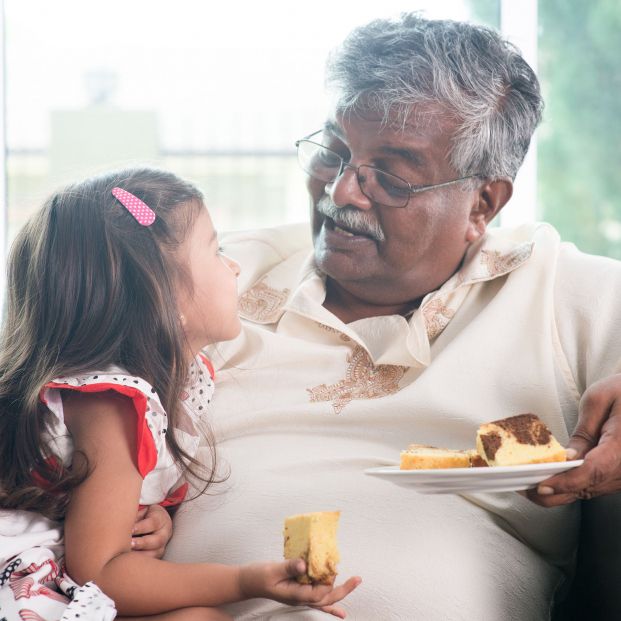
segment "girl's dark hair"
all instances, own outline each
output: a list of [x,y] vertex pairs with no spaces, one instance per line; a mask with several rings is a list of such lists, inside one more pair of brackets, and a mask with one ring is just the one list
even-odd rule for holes
[[[169,429],[175,427],[181,392],[188,379],[188,351],[179,316],[176,293],[178,286],[191,286],[186,268],[176,258],[176,252],[203,206],[201,191],[170,173],[152,169],[130,169],[91,178],[55,193],[21,230],[12,247],[9,260],[5,319],[0,339],[0,508],[33,510],[53,519],[63,518],[72,490],[86,478],[86,471],[76,472],[52,465],[63,463],[44,441],[53,416],[40,399],[41,388],[54,378],[74,375],[115,365],[153,384],[170,419]],[[216,464],[212,441],[211,467],[203,467],[179,446],[171,429],[165,438],[176,463],[208,486],[213,480]],[[110,192],[114,187],[124,188],[145,202],[158,216],[150,227],[141,226]]]

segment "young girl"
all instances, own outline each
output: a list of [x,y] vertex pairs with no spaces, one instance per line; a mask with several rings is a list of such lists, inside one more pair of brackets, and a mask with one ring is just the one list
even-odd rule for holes
[[[236,282],[239,266],[219,252],[217,237],[199,191],[168,172],[142,169],[108,174],[74,185],[53,196],[23,229],[14,244],[9,261],[7,310],[0,347],[0,619],[107,621],[116,617],[182,620],[230,618],[213,607],[245,598],[264,597],[295,605],[309,605],[343,618],[344,612],[333,605],[356,587],[360,579],[352,578],[339,587],[300,585],[294,579],[305,571],[303,560],[235,566],[209,564],[174,564],[132,549],[132,531],[139,506],[175,504],[183,499],[188,484],[179,484],[180,473],[197,476],[206,488],[215,478],[215,457],[204,472],[192,457],[200,441],[194,427],[206,410],[213,388],[209,363],[198,353],[208,343],[233,338],[239,333]],[[135,525],[139,531],[158,530],[148,548],[159,547],[166,523],[152,517]]]

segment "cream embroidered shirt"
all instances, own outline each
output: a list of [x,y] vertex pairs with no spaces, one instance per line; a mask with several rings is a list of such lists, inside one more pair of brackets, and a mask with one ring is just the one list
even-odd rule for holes
[[[215,364],[218,387],[209,415],[217,440],[222,471],[231,475],[210,494],[181,508],[166,556],[177,561],[246,562],[282,558],[282,523],[287,514],[341,509],[339,576],[362,575],[363,583],[344,603],[351,620],[546,620],[553,593],[570,568],[578,529],[578,505],[544,510],[515,493],[482,493],[467,495],[424,495],[363,474],[365,468],[398,463],[399,451],[414,442],[465,449],[473,447],[478,424],[517,413],[534,412],[544,419],[561,443],[566,443],[576,420],[579,397],[587,385],[618,370],[621,348],[621,262],[585,255],[561,241],[549,225],[524,226],[514,230],[493,229],[469,251],[461,269],[438,290],[429,294],[409,319],[397,316],[367,318],[345,325],[322,306],[325,295],[324,276],[314,268],[308,225],[234,235],[225,240],[225,251],[242,264],[240,307],[245,329],[235,341],[216,346],[208,354]],[[294,609],[266,600],[253,600],[228,607],[235,619],[324,619],[323,613],[308,609]]]

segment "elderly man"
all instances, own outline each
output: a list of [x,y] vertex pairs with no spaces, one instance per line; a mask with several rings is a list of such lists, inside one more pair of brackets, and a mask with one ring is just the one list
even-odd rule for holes
[[[364,474],[368,467],[397,463],[400,450],[412,442],[459,448],[472,448],[479,423],[524,412],[536,412],[566,446],[581,414],[579,455],[593,446],[620,390],[621,314],[615,304],[621,285],[621,263],[585,255],[563,242],[549,225],[526,225],[514,230],[488,229],[488,225],[511,198],[512,184],[543,110],[538,81],[518,52],[492,31],[478,26],[406,15],[397,21],[376,21],[353,32],[330,61],[328,79],[336,94],[335,108],[322,129],[297,142],[300,163],[307,174],[312,207],[312,245],[300,226],[232,236],[225,247],[242,265],[240,309],[246,325],[238,340],[213,349],[219,383],[211,414],[225,483],[179,512],[168,556],[173,559],[242,562],[281,554],[282,518],[293,513],[340,509],[341,576],[360,574],[364,583],[343,603],[353,620],[471,620],[488,621],[547,619],[553,598],[570,571],[577,538],[579,507],[574,498],[611,490],[612,455],[618,450],[613,427],[609,444],[592,450],[596,458],[570,474],[554,478],[538,489],[537,504],[514,492],[423,495]],[[320,619],[322,612],[292,609],[267,601],[251,601],[229,608],[238,619]],[[590,399],[580,401],[588,387],[601,380]]]

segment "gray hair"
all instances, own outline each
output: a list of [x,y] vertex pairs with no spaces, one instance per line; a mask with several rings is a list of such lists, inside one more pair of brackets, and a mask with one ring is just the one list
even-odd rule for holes
[[447,20],[429,20],[409,12],[396,20],[380,19],[355,29],[329,58],[327,70],[327,85],[337,96],[337,110],[342,113],[371,110],[381,113],[386,122],[390,113],[405,124],[414,105],[439,105],[449,114],[457,117],[459,123],[449,160],[459,175],[478,174],[491,178],[514,178],[527,152],[531,137],[541,119],[543,104],[537,77],[516,48],[493,30],[482,26]]

